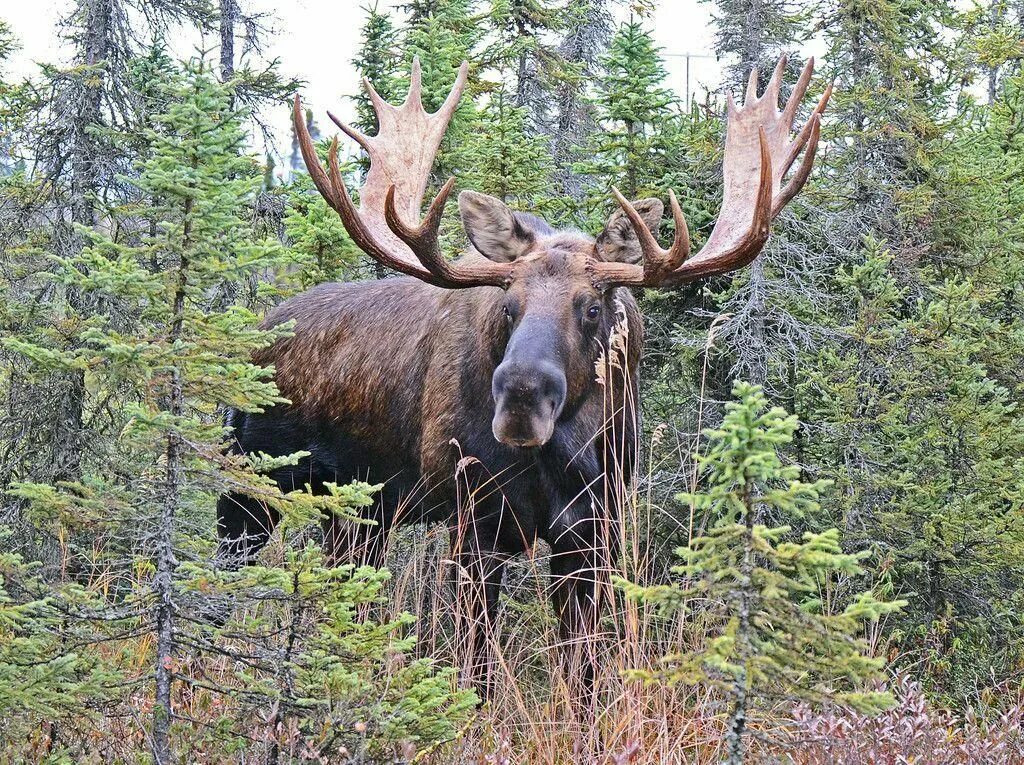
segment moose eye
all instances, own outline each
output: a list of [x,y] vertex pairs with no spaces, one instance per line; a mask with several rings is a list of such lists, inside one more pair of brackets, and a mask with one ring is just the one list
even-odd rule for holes
[[600,316],[601,310],[601,306],[597,304],[591,306],[587,309],[586,314],[587,318],[592,321],[596,320]]
[[502,309],[503,311],[503,315],[506,321],[511,324],[513,321],[513,316],[511,311],[508,305],[504,305]]

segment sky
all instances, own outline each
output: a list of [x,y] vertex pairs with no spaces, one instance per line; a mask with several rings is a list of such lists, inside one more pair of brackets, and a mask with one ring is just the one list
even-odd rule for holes
[[[350,62],[356,51],[363,17],[361,0],[249,0],[244,7],[270,13],[271,26],[277,30],[267,55],[281,58],[282,73],[304,80],[303,98],[324,125],[324,110],[329,109],[344,119],[351,117],[351,102],[342,95],[358,92],[359,76]],[[668,73],[666,84],[683,97],[686,89],[687,54],[689,54],[690,91],[699,94],[718,85],[721,67],[712,54],[713,29],[710,6],[697,0],[661,0],[648,25],[663,52]],[[67,53],[56,35],[55,22],[70,6],[70,0],[4,0],[0,14],[11,26],[21,46],[8,67],[8,73],[23,76],[36,73],[38,62],[65,63]],[[214,50],[217,42],[211,37],[204,40],[182,34],[171,38],[174,53],[185,59],[203,48]],[[276,134],[276,145],[287,152],[288,141],[288,113],[285,107],[267,116]],[[383,0],[381,7],[397,5],[399,0]],[[627,8],[618,13],[622,20],[629,14]]]

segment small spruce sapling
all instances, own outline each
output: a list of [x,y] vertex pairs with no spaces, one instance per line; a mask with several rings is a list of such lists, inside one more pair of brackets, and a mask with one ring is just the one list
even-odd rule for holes
[[742,763],[749,723],[755,710],[780,701],[834,702],[865,711],[884,710],[892,701],[887,693],[862,691],[857,688],[878,675],[883,662],[868,655],[868,647],[858,633],[865,624],[901,607],[903,602],[879,602],[869,591],[856,594],[842,611],[834,612],[824,606],[822,594],[840,579],[858,575],[863,554],[844,554],[837,529],[805,533],[798,542],[787,525],[769,528],[756,521],[765,515],[803,519],[818,512],[818,495],[827,482],[805,483],[798,480],[799,467],[783,463],[778,450],[790,442],[798,422],[779,408],[770,408],[760,387],[737,382],[721,428],[709,431],[711,449],[699,458],[704,468],[703,491],[678,496],[708,514],[708,531],[677,551],[686,562],[673,570],[684,577],[682,584],[645,588],[624,583],[629,597],[662,604],[670,610],[701,607],[718,634],[697,651],[667,655],[659,672],[634,671],[634,676],[647,680],[712,686],[724,695],[729,706],[726,738],[729,765]]

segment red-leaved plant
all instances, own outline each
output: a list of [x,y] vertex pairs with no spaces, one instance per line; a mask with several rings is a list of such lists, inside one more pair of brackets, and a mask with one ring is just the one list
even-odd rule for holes
[[861,715],[851,710],[816,712],[805,706],[796,708],[781,748],[785,755],[783,762],[802,765],[1024,765],[1024,697],[1019,689],[1006,689],[1005,703],[987,712],[972,705],[962,717],[937,708],[929,703],[919,684],[905,677],[892,680],[890,690],[898,703],[886,712],[872,716]]

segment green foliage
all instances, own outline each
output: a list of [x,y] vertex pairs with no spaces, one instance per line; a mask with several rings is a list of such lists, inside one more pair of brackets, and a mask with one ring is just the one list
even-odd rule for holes
[[[327,566],[318,547],[287,548],[280,563],[249,566],[235,572],[211,569],[206,563],[185,566],[182,588],[207,598],[229,598],[234,615],[211,635],[196,634],[191,638],[219,655],[248,657],[245,662],[225,667],[202,692],[220,717],[209,721],[242,744],[255,728],[265,726],[273,749],[309,751],[329,760],[384,762],[401,752],[413,752],[451,738],[476,707],[477,698],[471,690],[454,690],[453,669],[435,670],[432,660],[413,658],[416,637],[409,632],[415,618],[405,613],[382,623],[367,614],[381,605],[388,572],[365,568]],[[368,496],[363,488],[343,500],[352,511]],[[297,534],[304,530],[300,524],[292,526]]]
[[295,288],[303,289],[325,282],[342,280],[355,274],[357,265],[364,259],[361,253],[350,240],[338,215],[315,189],[308,175],[302,174],[297,176],[289,186],[288,204],[284,222],[285,231],[289,241],[289,254],[297,274]]
[[1020,522],[1022,438],[1014,392],[992,377],[987,364],[1013,350],[1004,344],[1016,336],[984,309],[986,292],[970,279],[934,284],[925,298],[912,302],[893,276],[891,255],[870,241],[864,263],[842,277],[855,312],[855,322],[847,328],[849,348],[823,355],[805,387],[808,416],[821,428],[821,437],[811,440],[811,455],[822,465],[846,459],[849,469],[838,479],[832,503],[854,546],[875,549],[882,563],[881,582],[911,603],[897,621],[905,650],[918,651],[931,666],[930,678],[938,687],[970,689],[992,672],[1002,673],[1019,660],[1022,635],[1010,614],[1019,606],[1019,588],[1008,583],[1019,576],[1024,528]]
[[861,690],[861,684],[877,676],[883,662],[870,656],[867,645],[859,635],[862,625],[900,608],[904,602],[879,602],[869,591],[852,595],[845,606],[827,600],[832,592],[849,578],[861,575],[865,554],[843,553],[837,529],[806,533],[796,540],[789,525],[767,527],[756,520],[766,516],[800,520],[818,515],[818,497],[828,484],[800,482],[798,466],[784,464],[778,451],[790,442],[797,427],[796,418],[768,405],[761,388],[738,382],[721,427],[707,432],[711,447],[699,459],[704,469],[702,490],[678,497],[703,513],[708,530],[678,551],[686,563],[673,571],[684,577],[682,585],[648,589],[627,585],[630,596],[697,611],[704,626],[718,635],[696,650],[666,656],[664,670],[656,675],[640,671],[639,676],[674,683],[709,684],[724,692],[731,705],[728,739],[731,756],[743,750],[743,739],[752,707],[786,699],[833,700],[864,710],[884,709],[891,701],[886,694]]
[[[363,8],[365,17],[360,36],[362,44],[351,64],[373,84],[374,88],[387,102],[395,100],[397,72],[399,60],[397,52],[397,33],[388,14],[378,9],[378,3]],[[367,93],[363,89],[355,97],[357,118],[354,125],[368,135],[375,135],[378,127],[376,116]]]
[[[318,552],[306,548],[290,551],[280,566],[257,567],[237,575],[213,570],[209,551],[214,497],[224,491],[253,495],[282,515],[282,534],[304,536],[329,513],[354,518],[381,486],[327,486],[328,493],[282,492],[266,473],[303,457],[270,458],[225,454],[221,446],[230,431],[221,421],[221,406],[254,413],[281,402],[269,370],[254,363],[252,355],[289,331],[289,326],[261,330],[257,317],[232,299],[254,280],[256,296],[266,300],[279,294],[274,281],[255,281],[257,274],[281,273],[296,260],[279,242],[254,235],[246,213],[261,188],[260,167],[244,153],[243,112],[233,109],[230,86],[220,85],[201,62],[165,78],[152,98],[166,109],[155,115],[145,136],[148,154],[133,182],[146,202],[124,210],[121,225],[140,232],[124,241],[84,231],[90,242],[77,256],[52,256],[54,280],[111,309],[72,322],[73,342],[49,342],[34,336],[6,337],[3,347],[29,361],[42,374],[55,370],[80,372],[85,383],[85,411],[116,411],[117,422],[104,449],[112,461],[90,465],[80,481],[18,483],[11,490],[36,528],[71,536],[67,557],[77,569],[101,572],[121,583],[72,611],[85,652],[96,662],[96,644],[154,638],[141,650],[150,670],[128,669],[122,656],[98,665],[125,672],[123,683],[153,697],[150,729],[153,755],[164,759],[199,741],[213,741],[184,722],[182,686],[200,684],[212,708],[224,710],[213,729],[222,732],[217,745],[240,744],[273,704],[282,727],[272,727],[272,749],[299,735],[313,748],[339,755],[347,746],[373,751],[430,744],[449,735],[475,702],[471,693],[453,691],[450,671],[435,672],[429,661],[408,662],[410,617],[379,625],[366,617],[365,607],[375,602],[387,574],[326,568]],[[26,631],[28,644],[12,643],[20,653],[38,652],[39,716],[54,704],[59,690],[79,688],[88,702],[91,665],[71,650],[61,657],[44,637],[58,605],[67,614],[84,594],[78,586],[55,583],[51,601],[30,599],[9,607],[9,629]],[[295,213],[292,224],[300,233],[293,252],[310,253],[326,223]],[[241,611],[241,621],[218,631],[186,614],[211,614],[224,609]],[[295,614],[288,661],[281,667],[276,650],[285,647],[272,623]],[[216,656],[248,657],[237,674],[216,668]],[[302,263],[304,279],[325,275],[326,263]],[[28,689],[12,683],[12,703]],[[99,548],[92,543],[98,533],[109,540]]]
[[[383,607],[392,585],[383,572],[329,566],[315,543],[324,515],[358,516],[380,486],[328,485],[325,495],[279,491],[268,474],[303,457],[225,454],[224,407],[256,412],[281,402],[270,373],[251,359],[290,328],[260,329],[260,317],[279,300],[321,282],[387,275],[354,248],[338,218],[302,174],[269,194],[272,160],[256,161],[243,105],[293,92],[270,65],[244,66],[221,84],[205,64],[182,70],[164,45],[170,19],[183,35],[216,21],[204,3],[75,0],[63,30],[69,61],[48,63],[24,83],[0,74],[0,513],[8,532],[0,536],[0,759],[15,761],[135,761],[153,747],[155,729],[177,752],[200,752],[211,760],[313,758],[370,762],[410,760],[464,730],[474,698],[456,689],[450,670],[418,658],[412,617]],[[837,0],[813,7],[801,0],[716,0],[716,51],[734,96],[755,64],[763,81],[778,55],[818,36],[826,47],[809,95],[836,80],[816,167],[808,186],[774,223],[771,244],[750,269],[674,292],[639,294],[647,321],[641,401],[649,428],[649,559],[640,567],[656,586],[626,589],[676,616],[682,640],[647,679],[712,686],[708,699],[731,701],[729,745],[736,754],[751,715],[784,714],[796,698],[876,709],[885,698],[859,694],[877,668],[860,637],[954,709],[1002,699],[1024,660],[1024,482],[1020,371],[1024,360],[1024,87],[1020,1],[1005,0],[963,9],[933,0]],[[651,2],[629,3],[636,17],[613,33],[618,0],[413,0],[396,12],[375,2],[365,9],[359,49],[349,55],[387,100],[402,100],[413,55],[420,55],[427,109],[441,105],[464,58],[471,62],[469,87],[441,150],[432,187],[449,176],[556,222],[598,230],[611,209],[610,185],[635,198],[677,191],[697,250],[714,224],[721,192],[722,93],[698,95],[681,111],[650,33]],[[225,489],[255,496],[283,515],[279,535],[252,568],[230,573],[212,566],[215,497]],[[703,709],[668,686],[649,685],[651,708],[698,722]],[[511,643],[551,620],[547,607],[506,602],[507,612],[532,617],[501,638]],[[549,716],[545,651],[531,645],[527,673]],[[697,469],[696,491],[671,499],[692,482],[693,433],[720,422]],[[259,48],[268,31],[236,6],[235,32]],[[740,386],[741,403],[719,408],[737,375],[763,383],[763,393]],[[637,622],[608,620],[631,635],[659,635],[642,608]],[[625,647],[642,667],[667,650],[643,642]],[[605,730],[615,727],[615,703],[638,717],[628,692],[598,715]],[[359,93],[355,123],[371,134],[376,126],[367,99]],[[0,73],[15,49],[14,34],[0,21]],[[673,585],[666,577],[680,533],[688,543]],[[490,719],[494,740],[534,725]],[[365,160],[343,169],[354,187]],[[782,90],[796,81],[796,55]]]
[[608,206],[608,188],[615,184],[628,199],[639,199],[659,190],[655,179],[660,179],[668,163],[670,126],[674,117],[674,96],[664,87],[665,71],[652,38],[638,21],[621,26],[613,38],[603,63],[605,72],[599,82],[594,99],[603,130],[593,137],[588,159],[577,167],[578,172],[601,178],[602,182],[589,197],[589,210],[603,212]]
[[[13,553],[2,553],[0,557],[0,721],[0,738],[7,741],[28,740],[35,736],[41,723],[76,715],[88,715],[92,704],[113,694],[113,688],[120,679],[115,671],[87,649],[69,649],[65,615],[52,595],[46,594],[48,589],[29,565]],[[7,541],[10,529],[0,529],[0,540]]]
[[549,145],[543,137],[529,134],[526,124],[526,109],[515,106],[511,94],[501,89],[489,94],[487,103],[481,110],[470,141],[461,156],[468,163],[466,171],[460,179],[463,186],[493,195],[519,209],[536,209],[544,204],[544,197],[548,192],[551,167]]

